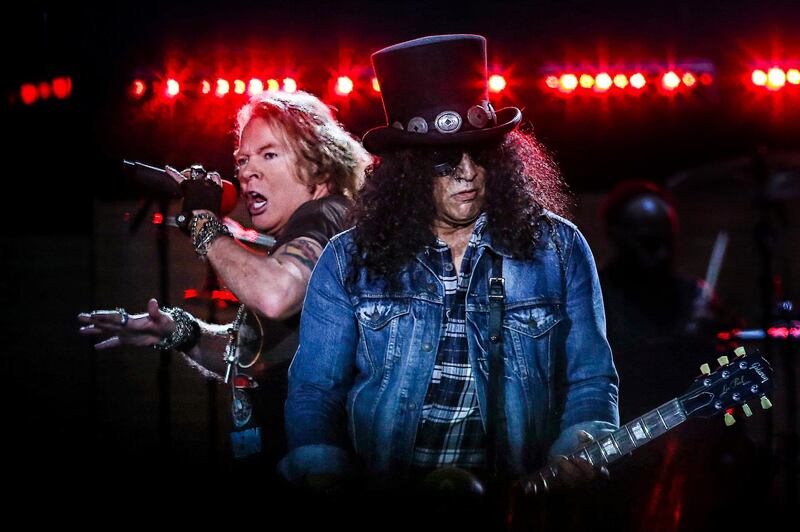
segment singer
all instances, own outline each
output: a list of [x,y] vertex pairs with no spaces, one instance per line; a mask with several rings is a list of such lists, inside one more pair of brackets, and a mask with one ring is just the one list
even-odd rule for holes
[[235,398],[232,405],[233,427],[231,446],[234,456],[260,468],[268,476],[285,449],[283,433],[283,406],[288,365],[298,346],[299,316],[311,272],[329,238],[343,230],[347,209],[371,158],[358,142],[341,127],[328,107],[310,93],[277,93],[257,95],[239,111],[235,126],[237,145],[234,154],[243,197],[255,228],[278,239],[273,252],[262,256],[234,240],[219,218],[222,193],[222,179],[196,165],[183,173],[166,168],[183,190],[182,218],[198,256],[208,260],[222,281],[243,303],[233,324],[219,325],[207,324],[179,308],[162,308],[154,298],[148,302],[145,314],[129,315],[125,309],[93,311],[79,315],[82,334],[104,338],[94,346],[101,350],[122,345],[149,346],[162,350],[176,350],[207,375],[233,382]]

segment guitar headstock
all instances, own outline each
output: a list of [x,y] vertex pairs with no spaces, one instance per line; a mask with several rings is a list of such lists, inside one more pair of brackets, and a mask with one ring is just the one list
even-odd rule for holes
[[762,408],[767,409],[773,406],[767,396],[773,389],[772,372],[771,365],[757,352],[748,355],[742,346],[734,351],[735,357],[730,361],[727,356],[720,357],[717,361],[719,365],[714,371],[708,364],[701,365],[701,375],[697,377],[686,393],[678,398],[688,417],[710,417],[724,413],[726,425],[731,426],[735,421],[729,410],[740,406],[747,417],[752,416],[752,410],[746,402],[757,398]]

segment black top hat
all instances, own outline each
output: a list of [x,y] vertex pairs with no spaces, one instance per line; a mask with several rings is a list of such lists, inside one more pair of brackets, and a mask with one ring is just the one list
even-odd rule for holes
[[480,35],[440,35],[416,39],[385,48],[372,55],[373,67],[379,83],[388,125],[372,129],[363,136],[363,143],[366,149],[375,154],[394,148],[408,146],[464,144],[489,140],[511,131],[520,123],[522,115],[518,108],[510,107],[495,111],[488,98],[486,40]]

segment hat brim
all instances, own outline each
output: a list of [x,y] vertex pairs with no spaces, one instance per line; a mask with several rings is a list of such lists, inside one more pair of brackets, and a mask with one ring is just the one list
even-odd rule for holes
[[496,111],[498,126],[476,130],[470,130],[444,134],[437,131],[430,131],[424,134],[414,133],[387,126],[383,126],[371,129],[362,138],[363,146],[370,152],[378,155],[391,149],[415,146],[440,145],[467,144],[491,140],[511,131],[520,124],[522,117],[521,111],[513,106]]

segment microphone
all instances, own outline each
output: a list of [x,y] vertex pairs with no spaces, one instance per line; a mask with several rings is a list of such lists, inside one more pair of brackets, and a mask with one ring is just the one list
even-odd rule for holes
[[[182,198],[182,190],[179,184],[162,169],[137,161],[123,160],[123,168],[126,174],[130,176],[135,183],[142,187],[159,196],[164,196],[170,198]],[[239,190],[238,183],[222,179],[223,190],[221,208],[221,214],[228,214],[234,210],[238,202]]]

